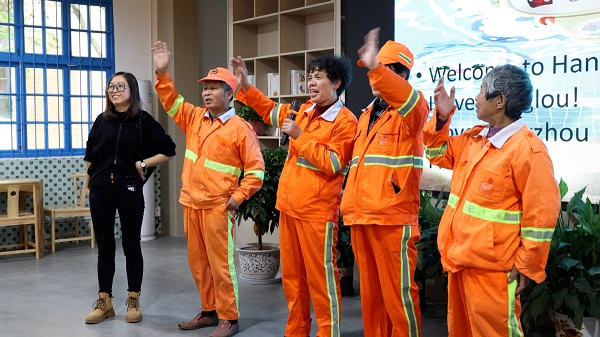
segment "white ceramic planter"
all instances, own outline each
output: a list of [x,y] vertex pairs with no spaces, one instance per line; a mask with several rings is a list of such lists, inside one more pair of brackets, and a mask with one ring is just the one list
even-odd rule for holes
[[268,244],[263,244],[263,250],[258,250],[258,244],[245,244],[236,248],[239,254],[240,276],[243,280],[273,280],[279,271],[280,263],[280,251],[278,245]]

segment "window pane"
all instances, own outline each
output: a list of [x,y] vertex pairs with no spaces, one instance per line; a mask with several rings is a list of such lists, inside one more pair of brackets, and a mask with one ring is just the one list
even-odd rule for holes
[[15,50],[14,43],[15,45],[14,27],[10,26],[0,25],[0,52],[14,52]]
[[70,90],[72,95],[87,95],[89,91],[88,90],[89,85],[88,84],[88,71],[70,70]]
[[87,33],[83,32],[71,32],[71,55],[75,57],[88,57],[88,37]]
[[58,27],[58,28],[62,27],[62,17],[61,11],[62,3],[57,1],[50,1],[46,0],[45,3],[45,26],[48,27]]
[[64,122],[64,110],[63,106],[64,98],[63,96],[50,96],[47,98],[48,110],[48,122],[55,122],[57,121]]
[[26,116],[27,122],[44,122],[44,100],[43,96],[26,96]]
[[16,122],[16,116],[15,111],[16,95],[9,95],[15,92],[15,69],[7,67],[0,67],[0,122],[10,122],[8,121]]
[[36,149],[45,149],[45,143],[44,139],[45,135],[44,125],[40,124],[28,124],[26,129],[27,131],[27,149],[31,150]]
[[42,28],[24,28],[25,40],[25,53],[43,54],[42,41],[42,32],[43,34]]
[[87,21],[88,15],[88,7],[84,5],[74,4],[70,4],[71,22],[71,29],[88,29]]
[[16,124],[0,124],[0,134],[5,135],[5,136],[0,137],[0,150],[18,150],[17,146],[16,131]]
[[26,76],[25,80],[26,88],[26,93],[33,93],[42,94],[44,89],[43,76],[43,69],[37,68],[27,68],[25,71]]
[[95,6],[91,6],[90,9],[90,21],[91,19],[90,25],[91,30],[100,31],[106,31],[105,16],[105,7]]
[[0,0],[0,23],[14,23],[14,9],[13,0]]
[[101,114],[104,110],[105,106],[105,98],[92,98],[91,113],[91,117],[90,121],[92,122],[95,121],[96,117]]
[[71,121],[74,122],[88,121],[89,111],[89,102],[88,98],[71,98]]
[[55,149],[64,148],[64,124],[51,124],[49,125],[48,126],[48,148],[51,149]]
[[91,39],[92,47],[91,49],[92,53],[91,57],[96,57],[105,58],[106,56],[106,34],[100,33],[91,33]]
[[91,127],[87,124],[72,124],[71,128],[72,132],[71,134],[72,140],[72,147],[75,148],[85,148],[89,133],[89,128]]
[[46,29],[46,54],[51,55],[63,55],[62,48],[62,31],[59,29]]
[[43,22],[42,21],[41,0],[23,0],[24,22],[27,25],[32,25],[41,26]]
[[63,94],[63,80],[62,76],[63,72],[61,69],[46,69],[47,83],[46,88],[46,92],[49,94],[56,94],[60,95]]
[[91,89],[91,94],[94,95],[99,95],[103,97],[105,96],[105,87],[107,83],[106,74],[106,72],[102,71],[89,71],[90,75],[91,81],[90,80],[92,91]]

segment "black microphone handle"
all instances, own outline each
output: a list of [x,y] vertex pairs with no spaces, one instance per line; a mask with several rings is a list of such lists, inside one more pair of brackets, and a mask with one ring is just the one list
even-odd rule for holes
[[[283,146],[287,145],[289,141],[289,135],[285,133],[284,132],[280,138],[280,145]],[[298,100],[294,100],[291,105],[290,109],[293,111],[298,112],[300,107],[300,103]],[[294,120],[296,116],[296,113],[292,112],[288,115],[288,119]]]

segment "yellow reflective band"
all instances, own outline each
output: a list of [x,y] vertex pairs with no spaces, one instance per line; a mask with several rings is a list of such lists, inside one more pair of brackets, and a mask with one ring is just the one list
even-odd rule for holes
[[359,158],[359,156],[357,156],[353,158],[352,159],[350,164],[350,168],[357,166]]
[[446,153],[447,147],[447,143],[444,143],[441,147],[435,148],[429,148],[425,147],[425,153],[427,158],[429,159],[438,157],[442,156]]
[[364,161],[364,165],[378,165],[385,166],[393,168],[404,167],[408,167],[412,166],[418,168],[423,168],[423,159],[412,155],[404,156],[394,156],[372,155],[366,155]]
[[299,157],[296,164],[299,166],[307,168],[313,170],[317,171],[321,171],[320,169],[315,166],[303,157]]
[[520,224],[521,217],[522,211],[514,211],[500,210],[483,207],[475,204],[467,200],[463,208],[463,213],[467,214],[476,218],[483,220],[501,223],[506,224]]
[[340,335],[339,327],[340,321],[340,311],[341,307],[337,295],[337,285],[335,271],[336,268],[335,263],[336,258],[333,254],[333,245],[334,237],[333,239],[335,223],[331,222],[326,222],[325,239],[323,249],[323,260],[324,272],[326,280],[327,294],[329,302],[329,310],[331,319],[329,323],[331,327],[331,337],[339,337]]
[[245,171],[244,176],[251,174],[256,176],[262,180],[264,180],[264,171],[258,170],[248,170],[250,171]]
[[224,173],[233,175],[238,176],[241,174],[241,168],[236,167],[220,163],[206,159],[204,163],[204,166],[213,170]]
[[419,337],[418,328],[418,323],[417,314],[415,308],[415,304],[410,293],[412,283],[411,270],[415,270],[410,265],[411,262],[409,254],[409,246],[408,242],[412,236],[412,230],[411,226],[403,226],[400,250],[400,281],[400,289],[397,289],[397,293],[399,293],[403,308],[403,312],[406,319],[408,329],[406,331],[408,337]]
[[419,98],[420,98],[419,94],[417,90],[413,88],[407,100],[402,106],[397,109],[398,113],[403,117],[405,117],[411,112],[418,102]]
[[329,151],[330,160],[333,172],[336,173],[342,168],[339,158],[338,158],[336,153],[332,151]]
[[340,173],[344,174],[342,175],[347,175],[350,169],[350,166],[345,166],[341,172]]
[[521,229],[520,238],[525,239],[532,241],[539,242],[551,242],[552,238],[555,228],[544,228],[526,227],[522,227]]
[[516,290],[518,283],[517,278],[508,284],[508,316],[508,333],[509,331],[508,337],[523,337],[519,328],[519,319],[515,313]]
[[279,114],[281,105],[278,102],[273,109],[272,109],[270,114],[271,124],[277,126],[275,127],[280,127],[279,120]]
[[180,95],[178,95],[171,108],[167,111],[168,115],[172,118],[177,112],[179,108],[184,101],[184,97]]
[[459,199],[457,195],[451,193],[449,196],[448,202],[447,205],[452,207],[456,209],[457,204]]
[[198,157],[199,156],[192,151],[186,148],[184,157],[190,159],[194,164],[197,161]]
[[232,235],[233,231],[233,215],[231,211],[227,211],[227,221],[228,231],[227,229],[228,248],[227,255],[229,272],[232,282],[236,304],[236,310],[239,316],[239,296],[237,276],[235,265],[234,257],[235,251],[235,242]]
[[412,62],[411,58],[408,56],[402,53],[399,53],[398,56],[404,60],[410,65]]

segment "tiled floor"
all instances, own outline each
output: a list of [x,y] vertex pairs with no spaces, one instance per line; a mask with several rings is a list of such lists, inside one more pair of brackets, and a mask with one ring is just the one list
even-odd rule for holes
[[[85,325],[84,320],[97,296],[96,263],[96,250],[84,245],[58,245],[56,254],[49,254],[39,260],[29,255],[4,257],[0,259],[0,337],[125,336],[129,337],[188,336],[209,336],[213,328],[190,331],[180,331],[177,327],[178,322],[192,318],[199,309],[199,300],[197,291],[188,268],[185,242],[184,238],[164,237],[156,240],[141,243],[145,260],[145,272],[140,301],[144,319],[141,323],[129,324],[125,322],[126,281],[124,259],[120,246],[117,252],[117,267],[113,291],[116,316],[98,325]],[[256,337],[283,336],[287,314],[287,310],[281,284],[261,285],[250,285],[240,282],[240,337]],[[343,298],[342,315],[342,336],[351,337],[363,336],[360,297],[356,290],[357,295]],[[436,337],[447,336],[445,320],[445,304],[433,301],[423,313],[423,337]],[[551,332],[545,331],[531,336],[554,336]],[[312,337],[316,332],[316,325],[313,319]]]

